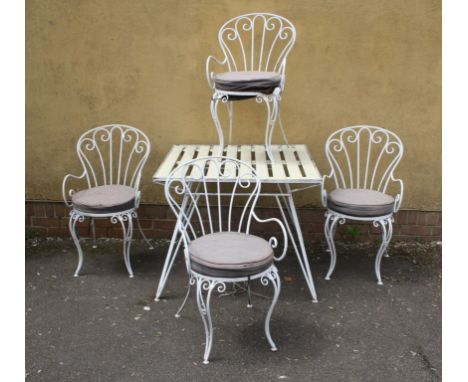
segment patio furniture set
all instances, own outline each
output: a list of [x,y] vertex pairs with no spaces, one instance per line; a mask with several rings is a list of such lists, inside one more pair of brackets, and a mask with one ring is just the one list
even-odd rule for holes
[[[319,186],[325,211],[324,231],[331,260],[325,279],[330,279],[336,264],[336,251],[334,240],[337,225],[349,220],[370,222],[382,230],[382,241],[375,260],[375,272],[378,284],[382,284],[380,265],[392,236],[393,215],[399,210],[403,196],[403,181],[394,177],[394,171],[403,154],[403,145],[395,134],[383,128],[364,125],[342,128],[330,135],[325,144],[325,152],[332,171],[322,177],[305,144],[289,144],[280,115],[280,102],[284,88],[287,57],[296,39],[295,27],[286,19],[273,14],[257,13],[238,16],[221,26],[218,36],[224,59],[208,57],[206,65],[207,80],[212,91],[211,113],[219,138],[218,145],[174,145],[152,177],[154,183],[163,185],[167,202],[177,218],[154,300],[160,300],[177,255],[182,246],[189,278],[186,296],[176,314],[179,318],[193,286],[206,334],[204,363],[208,363],[213,340],[213,327],[210,310],[212,291],[224,292],[227,284],[244,285],[251,305],[250,283],[258,279],[264,286],[271,284],[275,292],[265,320],[265,335],[272,351],[278,350],[270,334],[270,319],[281,290],[281,281],[276,264],[286,257],[289,242],[296,256],[313,302],[317,302],[317,296],[293,196],[297,192]],[[129,276],[134,277],[130,259],[130,249],[135,221],[143,238],[152,250],[151,242],[145,236],[138,219],[138,208],[141,198],[140,186],[142,170],[150,153],[150,141],[142,131],[128,125],[116,124],[97,127],[86,132],[79,138],[76,148],[83,170],[81,176],[67,175],[63,181],[62,190],[65,203],[71,208],[69,224],[71,235],[77,248],[79,261],[74,275],[79,276],[83,263],[83,253],[76,231],[76,224],[89,218],[95,247],[95,219],[106,218],[123,228],[123,257]],[[253,98],[257,103],[266,105],[267,115],[264,144],[232,145],[234,103]],[[272,198],[278,207],[279,218],[260,219],[254,210],[259,198]],[[268,239],[252,234],[253,226],[265,223],[276,224],[283,243],[273,236]],[[218,112],[219,104],[226,104],[228,119],[228,140],[226,145]],[[86,186],[79,191],[66,188],[70,179],[84,181]],[[272,145],[272,139],[278,123],[284,144]],[[392,183],[399,187],[395,197],[386,191]],[[214,62],[225,68],[220,72],[213,72],[210,65]],[[327,192],[328,183],[335,184],[331,192]]]

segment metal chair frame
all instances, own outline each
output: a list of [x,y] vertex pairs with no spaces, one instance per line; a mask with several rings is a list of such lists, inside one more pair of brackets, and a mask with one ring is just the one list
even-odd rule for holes
[[[277,268],[272,264],[268,269],[253,275],[242,277],[213,277],[198,273],[192,269],[188,247],[191,241],[204,235],[219,232],[240,232],[249,234],[252,220],[262,223],[269,222],[276,222],[281,228],[284,238],[284,247],[280,256],[274,258],[275,262],[282,260],[286,254],[288,241],[286,231],[281,221],[275,218],[261,219],[255,214],[254,209],[260,193],[261,183],[254,169],[244,162],[233,158],[223,157],[201,157],[183,163],[171,172],[165,185],[165,194],[168,202],[177,219],[177,227],[182,236],[186,266],[189,274],[189,284],[186,295],[175,316],[179,317],[189,296],[191,286],[196,285],[197,304],[204,325],[206,338],[203,362],[208,364],[213,340],[213,327],[210,309],[211,296],[214,289],[221,293],[225,292],[227,283],[248,282],[259,279],[263,285],[273,284],[274,296],[266,317],[264,326],[266,337],[272,351],[278,350],[270,335],[270,320],[280,292],[281,283]],[[233,208],[236,204],[236,196],[248,194],[247,199],[242,205],[239,223],[233,223]],[[272,248],[276,248],[278,244],[276,237],[272,237],[268,240]],[[222,189],[223,183],[232,187],[232,191],[227,192]],[[236,182],[226,181],[236,173]],[[216,191],[210,192],[210,187],[214,187]],[[222,197],[228,198],[225,204]]]
[[[227,105],[229,128],[228,142],[230,145],[232,139],[233,119],[233,103],[232,98],[255,98],[257,103],[265,103],[267,111],[267,120],[265,134],[265,143],[269,157],[273,161],[271,147],[274,130],[278,121],[284,142],[289,145],[280,116],[280,102],[285,84],[285,74],[287,58],[296,40],[296,30],[292,23],[284,17],[268,13],[252,13],[239,16],[229,20],[220,29],[218,35],[219,43],[225,58],[221,60],[213,56],[208,57],[206,63],[206,74],[208,83],[213,92],[210,108],[213,120],[216,127],[221,149],[224,145],[224,136],[218,113],[218,105],[220,101]],[[215,73],[210,69],[213,60],[230,72],[243,71],[273,71],[281,74],[281,82],[272,94],[264,94],[260,92],[242,92],[217,89],[214,80]],[[256,31],[260,32],[261,38],[256,44]],[[240,54],[236,54],[234,48],[240,50]],[[267,37],[271,37],[269,42]]]
[[[382,242],[377,253],[375,264],[375,273],[379,285],[383,285],[380,271],[381,261],[384,254],[388,257],[387,249],[393,233],[393,215],[400,209],[404,192],[403,180],[394,178],[394,171],[403,156],[404,150],[401,140],[395,133],[380,127],[364,125],[358,125],[343,128],[336,131],[327,139],[325,147],[326,156],[331,168],[330,174],[323,176],[321,192],[323,206],[327,207],[327,193],[326,186],[327,180],[333,180],[336,188],[358,188],[374,190],[385,193],[390,183],[396,183],[400,190],[395,196],[394,207],[392,213],[382,216],[356,217],[337,212],[327,208],[324,232],[331,258],[329,268],[325,278],[329,280],[335,268],[337,255],[334,240],[337,224],[343,224],[348,220],[372,222],[375,227],[381,227],[382,233]],[[376,160],[372,161],[374,155]]]
[[[119,124],[113,124],[96,127],[87,131],[80,136],[76,146],[77,154],[84,170],[80,176],[68,174],[64,177],[62,184],[62,193],[65,204],[72,209],[70,213],[69,228],[71,235],[78,252],[78,264],[73,276],[78,277],[83,265],[84,256],[76,230],[77,222],[83,222],[86,218],[90,219],[93,242],[93,248],[96,248],[95,225],[94,220],[102,218],[109,219],[114,224],[120,223],[123,231],[123,254],[126,267],[130,278],[134,277],[130,259],[130,249],[133,233],[133,219],[135,219],[140,232],[150,249],[154,248],[145,235],[138,219],[137,210],[139,206],[141,194],[140,188],[141,174],[149,155],[151,146],[148,137],[141,131],[131,126]],[[128,210],[109,213],[93,213],[85,212],[75,208],[69,199],[76,191],[72,189],[66,190],[69,179],[84,180],[88,188],[112,184],[126,185],[136,189],[135,206]]]

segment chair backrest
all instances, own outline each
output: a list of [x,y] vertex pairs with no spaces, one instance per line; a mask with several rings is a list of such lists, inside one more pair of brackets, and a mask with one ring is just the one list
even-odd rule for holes
[[220,28],[218,36],[219,42],[227,60],[227,63],[230,71],[268,71],[284,73],[287,57],[296,39],[296,32],[295,28],[291,22],[283,17],[277,15],[266,13],[252,13],[236,17],[228,21]]
[[77,143],[77,153],[84,169],[86,178],[88,183],[88,187],[117,184],[130,186],[139,189],[142,169],[145,164],[150,152],[150,143],[148,138],[142,131],[130,126],[117,124],[94,127],[83,134],[82,134]]
[[183,235],[185,244],[196,238],[207,234],[219,232],[242,232],[249,233],[253,211],[259,196],[261,185],[260,181],[254,169],[244,162],[233,158],[212,156],[197,158],[181,164],[171,172],[165,184],[165,192],[166,198],[172,210],[178,219],[179,229]]
[[392,132],[381,127],[362,125],[342,128],[330,135],[326,142],[325,150],[328,161],[332,169],[332,175],[337,188],[357,188],[370,189],[382,192],[386,192],[388,184],[403,154],[403,145],[399,137]]

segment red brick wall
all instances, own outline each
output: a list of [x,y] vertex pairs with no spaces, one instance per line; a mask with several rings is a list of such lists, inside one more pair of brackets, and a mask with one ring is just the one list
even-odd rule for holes
[[[26,236],[32,236],[69,237],[68,224],[69,209],[62,202],[26,201],[25,216]],[[402,210],[395,217],[393,240],[440,241],[442,236],[442,212]],[[173,230],[175,221],[172,211],[165,205],[141,204],[139,210],[140,222],[145,233],[148,237],[163,238],[169,238]],[[316,208],[297,209],[304,237],[309,240],[323,240],[324,210]],[[355,222],[347,222],[344,226],[340,226],[337,233],[342,239],[359,240],[364,241],[368,240],[373,236],[379,234],[379,229],[368,223],[362,224]],[[97,219],[96,224],[96,236],[101,237],[121,237],[121,226],[111,223],[109,219]],[[256,211],[260,217],[279,217],[278,210],[271,208],[260,208]],[[83,223],[79,223],[78,231],[81,236],[90,236],[89,221]],[[278,230],[275,225],[261,227],[263,232],[270,230]],[[254,230],[260,230],[259,226],[255,226]],[[134,236],[138,237],[136,231]]]

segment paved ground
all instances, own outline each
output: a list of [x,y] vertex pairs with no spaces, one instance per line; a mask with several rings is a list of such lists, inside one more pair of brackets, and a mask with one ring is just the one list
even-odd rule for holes
[[[310,301],[296,261],[292,255],[279,265],[283,283],[280,299],[272,318],[272,335],[280,349],[277,353],[270,352],[263,334],[263,320],[269,301],[261,297],[254,297],[254,309],[246,309],[246,294],[216,298],[212,302],[215,332],[211,364],[202,365],[204,333],[194,298],[190,300],[181,318],[175,319],[174,314],[183,296],[187,277],[181,257],[169,281],[165,300],[154,303],[153,298],[167,243],[163,242],[151,253],[139,242],[135,243],[132,256],[136,278],[127,278],[119,242],[102,240],[98,249],[85,245],[86,254],[84,276],[72,278],[77,255],[70,240],[36,242],[28,241],[26,245],[26,363],[27,381],[273,381],[439,381],[441,374],[441,272],[440,245],[393,246],[389,259],[383,258],[384,286],[378,287],[374,278],[372,248],[349,246],[339,248],[337,269],[331,281],[322,280],[329,261],[320,245],[314,245],[311,263],[320,303],[314,304]],[[271,290],[256,284],[255,292],[270,295]]]

